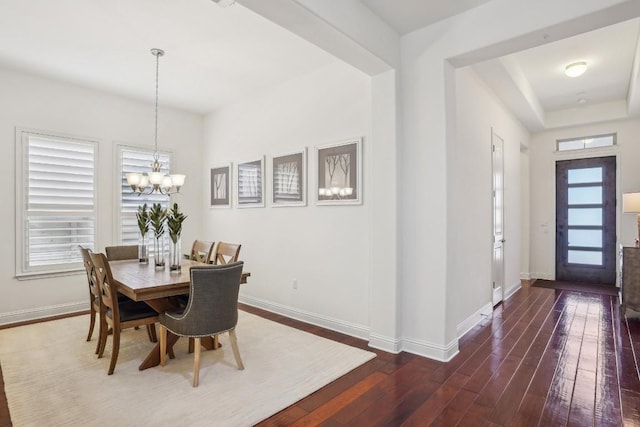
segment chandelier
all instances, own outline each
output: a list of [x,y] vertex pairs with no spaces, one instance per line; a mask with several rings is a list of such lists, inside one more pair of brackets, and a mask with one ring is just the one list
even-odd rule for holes
[[156,192],[167,195],[170,194],[178,193],[185,180],[185,175],[177,174],[165,175],[161,170],[162,165],[159,160],[158,143],[158,93],[159,59],[165,52],[161,49],[154,48],[150,51],[156,58],[155,117],[155,138],[154,161],[150,164],[151,171],[144,174],[134,172],[126,174],[127,183],[131,186],[132,190],[139,195],[144,193],[149,183],[151,183],[149,194]]

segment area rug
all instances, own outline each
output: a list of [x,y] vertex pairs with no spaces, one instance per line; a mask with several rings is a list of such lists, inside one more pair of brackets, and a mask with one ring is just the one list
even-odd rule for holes
[[532,286],[536,287],[556,289],[580,292],[593,293],[603,295],[617,296],[620,289],[614,286],[594,284],[579,282],[561,281],[537,279]]
[[11,418],[14,426],[72,425],[93,426],[115,425],[128,426],[250,426],[280,411],[371,359],[376,354],[320,337],[241,311],[237,328],[238,344],[246,370],[238,370],[226,334],[220,337],[222,348],[218,351],[202,351],[199,387],[192,388],[193,354],[187,354],[188,339],[180,339],[174,348],[176,358],[169,360],[166,366],[139,371],[138,366],[155,344],[150,343],[145,329],[123,331],[118,361],[113,375],[107,376],[111,347],[111,337],[103,358],[99,359],[94,355],[96,340],[85,342],[89,319],[86,315],[8,329],[0,331],[0,361]]

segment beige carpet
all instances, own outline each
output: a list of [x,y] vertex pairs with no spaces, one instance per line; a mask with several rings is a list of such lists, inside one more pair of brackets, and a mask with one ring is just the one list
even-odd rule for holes
[[8,329],[0,331],[0,361],[13,426],[106,425],[135,426],[250,426],[280,411],[374,357],[375,354],[319,337],[241,311],[237,331],[239,347],[245,366],[245,371],[238,371],[228,341],[228,334],[221,337],[222,350],[202,352],[199,388],[191,388],[193,355],[186,352],[187,339],[180,339],[175,348],[176,357],[165,366],[139,371],[137,367],[152,347],[145,330],[128,330],[123,332],[119,357],[114,376],[106,375],[110,356],[111,338],[103,358],[99,359],[93,354],[96,340],[85,342],[89,316],[82,316]]

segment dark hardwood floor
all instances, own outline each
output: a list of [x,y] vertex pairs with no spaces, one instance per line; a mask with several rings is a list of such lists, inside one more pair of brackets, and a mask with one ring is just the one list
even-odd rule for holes
[[[563,426],[640,426],[640,381],[637,359],[640,348],[640,319],[620,320],[616,297],[541,288],[525,286],[495,310],[493,316],[475,327],[461,339],[459,354],[450,362],[442,363],[406,353],[395,355],[375,350],[377,357],[263,422],[259,426]],[[241,304],[241,309],[275,321],[350,345],[370,350],[364,341]],[[0,375],[0,426],[11,426],[3,386]]]

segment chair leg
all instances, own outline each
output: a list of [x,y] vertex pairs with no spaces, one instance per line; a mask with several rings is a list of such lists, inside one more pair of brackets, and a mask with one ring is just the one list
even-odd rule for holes
[[102,312],[100,318],[101,316],[100,331],[101,337],[98,344],[99,345],[98,352],[98,358],[102,358],[103,356],[106,345],[108,335],[110,330],[108,325],[104,319],[104,315]]
[[166,362],[166,356],[167,348],[166,350],[167,338],[167,328],[162,325],[160,325],[160,362],[161,366],[165,366]]
[[213,344],[213,349],[216,350],[220,348],[221,347],[219,341],[219,335],[215,335],[214,337]]
[[120,331],[119,326],[113,328],[113,345],[110,365],[108,375],[112,375],[114,371],[118,356],[120,343]]
[[147,324],[146,327],[149,338],[151,343],[156,343],[158,342],[156,334],[155,324]]
[[194,343],[195,347],[194,352],[194,362],[193,383],[193,387],[197,387],[199,380],[200,359],[201,349],[201,338],[194,338]]
[[231,329],[229,332],[230,340],[231,345],[235,359],[237,363],[238,367],[239,370],[243,370],[244,366],[240,355],[238,346],[237,342],[237,338],[235,333],[235,329]]
[[188,353],[190,354],[194,352],[194,338],[189,337],[188,346]]
[[91,303],[90,308],[90,325],[87,338],[87,341],[90,341],[92,336],[96,319],[96,312],[94,308],[93,303]]
[[105,335],[103,331],[103,323],[100,314],[100,319],[98,319],[98,326],[99,324],[98,333],[98,338],[95,351],[95,354],[98,355],[103,344],[102,345],[103,338],[104,340],[106,335]]

